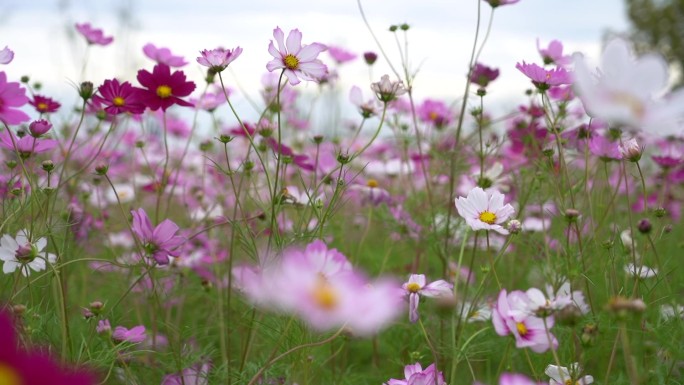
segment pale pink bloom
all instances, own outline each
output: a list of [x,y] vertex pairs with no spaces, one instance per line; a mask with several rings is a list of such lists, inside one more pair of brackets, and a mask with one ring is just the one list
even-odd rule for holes
[[667,135],[682,133],[682,128],[678,123],[684,116],[684,89],[677,90],[664,97],[660,97],[667,87],[669,77],[667,64],[661,55],[649,54],[636,58],[628,42],[621,39],[614,39],[605,46],[601,59],[601,67],[597,76],[592,74],[583,57],[579,54],[575,54],[575,75],[574,85],[587,113],[591,116],[613,124],[620,124],[643,130],[652,134]]
[[423,369],[419,362],[415,364],[405,366],[404,371],[405,379],[397,380],[399,379],[391,379],[383,385],[446,385],[442,372],[436,370],[434,362],[424,370]]
[[502,373],[499,379],[499,385],[538,385],[542,384],[535,381],[526,376],[521,374],[511,373]]
[[14,52],[11,50],[6,46],[4,49],[0,50],[0,64],[8,64],[13,60],[14,56]]
[[643,153],[644,148],[637,142],[636,138],[632,138],[622,142],[619,146],[619,150],[623,158],[633,162],[636,162],[640,160]]
[[143,47],[143,51],[146,56],[155,62],[168,65],[170,67],[180,67],[184,66],[189,63],[184,60],[183,56],[177,56],[173,55],[169,48],[157,48],[153,43],[148,43]]
[[276,49],[272,39],[267,50],[275,58],[267,63],[267,68],[270,73],[277,69],[282,69],[290,84],[295,85],[300,83],[300,79],[311,81],[318,81],[326,75],[328,70],[321,60],[317,59],[318,55],[328,48],[320,43],[314,43],[307,45],[301,45],[302,33],[297,29],[291,30],[285,42],[283,31],[278,27],[272,32],[279,49]]
[[505,236],[509,232],[501,225],[506,221],[514,214],[515,210],[510,204],[504,204],[504,195],[496,191],[485,192],[482,188],[476,187],[469,192],[467,198],[458,197],[455,202],[458,213],[465,219],[467,224],[474,230],[493,230]]
[[139,343],[144,341],[146,337],[146,331],[144,325],[140,325],[129,329],[121,326],[117,326],[114,331],[112,335],[112,339],[118,342],[122,342]]
[[611,140],[602,135],[593,135],[589,140],[588,147],[590,151],[593,155],[597,156],[603,160],[619,160],[623,158],[619,149],[619,142]]
[[358,56],[352,52],[348,51],[345,49],[337,46],[333,46],[329,45],[328,48],[328,53],[338,64],[342,64],[353,60]]
[[585,301],[583,293],[578,290],[571,290],[571,286],[569,282],[564,282],[554,293],[553,286],[546,284],[546,293],[548,296],[550,303],[558,309],[561,310],[569,306],[575,306],[583,314],[587,314],[590,310],[589,306]]
[[556,338],[551,334],[550,329],[554,324],[554,318],[548,315],[545,319],[529,315],[529,310],[531,306],[531,301],[525,292],[519,291],[514,291],[508,294],[504,288],[500,293],[492,315],[492,319],[495,330],[498,335],[505,336],[511,334],[515,337],[517,348],[530,348],[533,352],[542,353],[546,351],[550,348],[556,349],[558,342]]
[[371,84],[371,88],[376,94],[379,100],[386,103],[393,101],[398,97],[408,92],[407,91],[402,81],[390,81],[389,75],[383,75],[380,81]]
[[577,385],[588,385],[593,383],[593,377],[589,375],[582,376],[582,370],[578,363],[574,363],[570,365],[570,370],[566,367],[561,367],[554,365],[548,365],[545,370],[545,374],[550,377],[549,385],[564,385],[568,384]]
[[181,373],[171,374],[163,377],[161,385],[208,385],[208,374],[211,367],[210,363],[205,362],[203,363],[199,363],[187,368],[183,369]]
[[552,87],[567,84],[571,84],[572,80],[571,74],[561,66],[554,69],[548,70],[533,63],[528,64],[524,61],[521,63],[517,63],[516,68],[526,75],[539,90],[546,91]]
[[75,25],[76,29],[80,34],[86,38],[88,44],[93,45],[100,45],[105,46],[109,44],[113,41],[113,36],[105,37],[102,29],[93,28],[90,23],[85,23],[81,24],[77,23]]
[[210,50],[204,50],[200,51],[202,56],[196,58],[199,64],[210,68],[210,70],[216,73],[223,71],[230,63],[239,57],[242,52],[242,48],[237,47],[232,50],[220,47]]
[[453,285],[443,280],[438,280],[427,284],[425,275],[421,274],[411,274],[408,281],[403,284],[402,287],[409,299],[409,318],[410,322],[417,322],[419,318],[418,310],[419,300],[420,296],[436,298],[448,298],[453,296],[452,290]]
[[361,89],[357,86],[353,86],[350,91],[349,98],[352,104],[356,106],[358,110],[364,118],[369,118],[377,114],[381,107],[376,99],[369,99],[366,101],[364,101]]
[[112,331],[110,322],[107,318],[103,320],[99,320],[96,328],[96,332],[99,334],[108,334]]
[[133,231],[139,239],[145,252],[150,256],[154,258],[159,265],[165,265],[169,263],[169,256],[177,256],[179,251],[177,249],[187,240],[183,237],[176,234],[180,228],[172,221],[167,218],[155,227],[153,227],[149,218],[144,209],[140,209],[131,211],[133,219],[132,228]]
[[38,272],[42,271],[46,269],[46,262],[53,264],[56,262],[56,255],[43,251],[47,245],[47,239],[44,237],[29,242],[28,230],[20,230],[14,238],[8,234],[3,235],[0,241],[0,260],[3,261],[3,273],[8,274],[14,273],[18,267],[24,277],[28,277],[32,270]]
[[559,66],[564,66],[569,64],[572,62],[572,58],[567,55],[563,56],[563,45],[560,41],[556,40],[552,40],[549,44],[547,48],[541,48],[540,43],[538,38],[537,40],[537,48],[545,64],[555,64]]

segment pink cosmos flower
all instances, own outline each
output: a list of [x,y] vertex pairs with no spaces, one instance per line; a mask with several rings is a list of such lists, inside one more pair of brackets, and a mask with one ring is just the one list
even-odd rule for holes
[[99,95],[94,95],[93,99],[104,106],[104,110],[111,115],[116,115],[122,113],[140,114],[144,112],[145,106],[142,102],[143,94],[143,90],[133,86],[128,82],[121,83],[116,79],[106,79],[102,85],[98,87]]
[[143,325],[139,325],[132,328],[133,329],[128,329],[122,326],[117,326],[114,330],[112,334],[112,338],[114,341],[121,342],[139,343],[144,341],[146,338],[146,330]]
[[81,24],[77,23],[75,25],[77,31],[86,38],[88,44],[93,45],[100,45],[105,46],[109,44],[113,41],[113,36],[105,37],[102,29],[97,29],[92,27],[90,23],[85,23]]
[[380,101],[387,103],[393,101],[398,97],[408,92],[404,86],[403,81],[390,81],[389,75],[382,75],[380,82],[375,82],[371,84],[371,88],[376,95]]
[[239,57],[242,52],[242,48],[237,47],[232,50],[220,47],[212,50],[204,50],[200,52],[202,56],[196,58],[199,64],[210,68],[210,70],[216,73],[223,71],[230,63]]
[[314,43],[307,45],[301,45],[302,33],[297,29],[291,30],[288,35],[286,43],[284,40],[284,32],[278,27],[272,32],[278,46],[278,50],[275,47],[272,39],[267,50],[275,58],[267,63],[267,68],[270,73],[277,69],[282,69],[290,84],[295,85],[300,83],[300,79],[312,81],[317,81],[327,74],[327,67],[316,57],[328,48],[320,43]]
[[52,357],[47,354],[48,349],[27,350],[23,348],[26,344],[20,343],[15,332],[15,327],[12,322],[12,317],[3,311],[0,315],[0,360],[2,364],[1,380],[3,384],[13,384],[34,385],[39,384],[62,385],[94,385],[100,382],[92,374],[85,370],[65,367]]
[[513,334],[516,341],[516,347],[521,348],[530,348],[533,352],[542,353],[546,351],[550,348],[556,349],[558,342],[549,330],[554,324],[553,316],[549,316],[544,319],[529,315],[530,303],[531,301],[525,292],[519,291],[514,291],[508,294],[505,289],[501,291],[492,315],[492,320],[497,334],[504,336]]
[[339,64],[347,63],[355,59],[358,56],[352,52],[348,51],[343,48],[336,46],[328,45],[328,54]]
[[0,64],[8,64],[13,60],[14,56],[14,52],[11,50],[6,46],[4,49],[0,50]]
[[499,69],[492,68],[487,66],[480,63],[476,63],[471,73],[470,82],[478,85],[483,88],[487,87],[489,83],[497,79],[500,73]]
[[14,107],[20,107],[26,104],[29,100],[25,94],[25,89],[20,86],[20,83],[16,82],[7,82],[7,78],[4,71],[0,71],[0,121],[8,125],[13,125],[22,123],[29,120],[30,118],[27,114]]
[[181,373],[167,375],[162,380],[161,385],[208,385],[208,375],[212,365],[206,362],[204,363],[199,363],[187,368],[183,369]]
[[539,39],[537,39],[537,49],[541,56],[545,65],[554,64],[558,66],[564,66],[570,64],[573,59],[569,56],[563,56],[563,46],[561,42],[557,40],[552,40],[549,44],[547,48],[541,48],[540,45]]
[[51,98],[36,94],[33,98],[29,103],[41,114],[46,113],[52,113],[57,111],[61,105],[61,104]]
[[48,121],[44,119],[40,119],[34,121],[30,123],[29,128],[30,135],[36,138],[40,137],[44,135],[52,128],[52,124]]
[[426,99],[417,109],[417,114],[421,121],[433,124],[435,127],[440,128],[447,125],[451,122],[453,115],[452,111],[450,111],[448,107],[444,102],[430,99]]
[[143,47],[143,51],[146,56],[152,60],[158,63],[167,65],[170,67],[180,67],[184,66],[189,63],[184,60],[183,56],[177,56],[173,55],[169,48],[157,48],[153,43],[148,43]]
[[165,265],[169,263],[169,256],[176,256],[176,249],[186,241],[184,237],[176,235],[179,229],[175,223],[167,218],[155,227],[153,227],[147,214],[144,209],[140,209],[131,211],[133,218],[132,229],[142,244],[146,252],[156,260],[159,265]]
[[619,149],[619,142],[613,141],[606,137],[602,135],[593,135],[590,139],[588,145],[589,150],[593,155],[597,156],[603,160],[619,160],[623,158]]
[[142,91],[142,102],[152,110],[157,110],[160,108],[164,111],[174,104],[191,107],[194,105],[180,98],[190,95],[196,86],[194,82],[190,81],[186,81],[186,75],[181,71],[174,71],[172,75],[169,65],[163,64],[156,64],[152,73],[145,70],[139,70],[137,77],[139,83],[145,87]]
[[533,63],[529,64],[523,61],[522,64],[517,62],[516,67],[525,75],[532,80],[532,82],[540,91],[545,91],[552,87],[565,84],[570,84],[572,80],[571,74],[563,68],[559,67],[551,70],[547,70]]
[[539,383],[535,381],[524,375],[515,373],[502,373],[499,379],[499,385],[541,385],[544,383]]
[[18,151],[20,156],[25,159],[30,157],[33,154],[35,154],[49,151],[53,149],[57,146],[57,141],[52,139],[39,138],[29,135],[24,135],[23,137],[19,137],[8,130],[0,131],[0,147],[14,151]]
[[436,298],[448,298],[453,295],[452,291],[453,285],[443,280],[434,281],[429,284],[426,284],[426,277],[422,274],[411,274],[408,281],[401,286],[409,298],[409,318],[412,323],[417,322],[419,318],[418,310],[419,300],[419,296],[422,296]]
[[424,371],[419,363],[411,365],[407,365],[404,370],[405,379],[400,380],[396,379],[391,379],[382,385],[446,385],[442,372],[436,370],[434,363],[428,366]]
[[352,104],[356,106],[358,110],[364,118],[369,118],[373,116],[378,114],[378,112],[381,107],[376,99],[370,99],[364,102],[362,92],[360,88],[356,86],[353,86],[350,91],[349,98]]
[[581,55],[575,55],[575,78],[574,85],[587,113],[592,117],[601,119],[609,123],[625,125],[653,134],[664,135],[679,134],[683,131],[679,122],[684,115],[684,89],[680,89],[660,98],[667,86],[669,77],[667,64],[661,55],[648,54],[636,59],[628,42],[621,39],[614,39],[606,45],[602,54],[599,76],[594,76]]
[[508,230],[504,229],[501,224],[508,220],[514,214],[515,210],[510,204],[504,205],[504,195],[494,190],[486,192],[480,187],[474,187],[468,194],[467,198],[462,197],[458,197],[455,202],[458,213],[465,219],[467,224],[474,230],[493,230],[504,235],[508,234]]

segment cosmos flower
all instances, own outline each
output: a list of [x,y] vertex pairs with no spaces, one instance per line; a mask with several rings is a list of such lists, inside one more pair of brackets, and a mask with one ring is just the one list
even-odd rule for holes
[[402,81],[390,81],[389,75],[382,75],[380,82],[376,82],[371,84],[371,88],[376,94],[379,100],[385,103],[390,102],[394,100],[398,97],[406,93],[407,91],[404,86]]
[[144,209],[140,209],[131,211],[133,218],[132,228],[134,232],[139,239],[148,255],[152,256],[156,260],[159,265],[165,265],[169,263],[169,256],[177,256],[176,249],[186,241],[184,237],[176,235],[179,229],[175,223],[167,218],[155,227],[153,227],[147,214]]
[[0,121],[8,125],[20,124],[31,119],[26,113],[14,107],[20,107],[26,104],[29,100],[25,93],[25,89],[20,86],[20,83],[16,82],[7,82],[7,78],[4,71],[0,71]]
[[453,285],[443,280],[438,280],[427,284],[425,275],[421,274],[411,274],[408,281],[401,286],[409,298],[409,318],[412,323],[417,322],[419,318],[418,310],[419,300],[419,296],[422,296],[436,298],[448,298],[452,296],[452,291]]
[[138,343],[143,342],[146,338],[146,330],[143,325],[139,325],[132,328],[128,329],[122,326],[117,326],[114,330],[112,334],[112,339],[117,342],[123,342]]
[[336,46],[328,45],[328,53],[333,59],[333,60],[339,64],[343,64],[351,61],[355,59],[357,55],[343,48]]
[[483,88],[487,87],[489,83],[497,79],[500,73],[499,69],[492,68],[487,66],[480,63],[476,63],[471,73],[470,82],[478,85]]
[[61,105],[61,104],[51,98],[36,94],[33,98],[29,103],[41,114],[46,113],[52,113],[57,111]]
[[668,65],[661,55],[649,54],[636,58],[628,42],[621,39],[614,39],[605,46],[602,54],[599,75],[593,74],[581,55],[575,55],[574,85],[587,113],[592,117],[600,119],[612,124],[624,125],[662,136],[681,133],[682,129],[678,122],[684,115],[684,88],[660,98],[668,83]]
[[160,108],[164,111],[174,104],[184,106],[193,107],[192,104],[180,98],[190,95],[196,86],[194,82],[190,81],[186,81],[186,75],[181,71],[174,71],[172,75],[169,65],[163,64],[156,64],[152,73],[145,70],[139,70],[137,77],[140,84],[147,88],[142,90],[142,102],[152,110],[157,110]]
[[563,68],[559,67],[549,70],[547,70],[533,63],[529,64],[523,61],[522,64],[517,62],[516,67],[525,75],[530,78],[535,87],[541,91],[546,91],[552,87],[555,86],[567,84],[571,84],[572,78],[569,72]]
[[29,243],[28,230],[20,230],[14,238],[6,233],[0,240],[0,260],[4,261],[3,268],[3,273],[8,274],[13,273],[18,267],[24,277],[29,276],[31,270],[38,272],[46,269],[46,261],[52,263],[56,263],[56,255],[42,251],[47,245],[47,239],[44,237]]
[[510,204],[504,205],[504,195],[498,192],[493,190],[486,192],[480,187],[476,187],[469,191],[467,198],[462,197],[458,197],[455,202],[458,213],[465,219],[467,224],[474,230],[492,230],[505,235],[509,232],[501,225],[506,221],[514,214],[515,210]]
[[242,48],[237,47],[232,50],[220,47],[212,50],[201,50],[201,57],[197,57],[197,62],[201,65],[205,66],[215,73],[221,72],[233,61],[239,57],[242,52]]
[[356,86],[353,86],[350,91],[349,98],[352,104],[356,106],[358,110],[364,118],[369,118],[373,116],[377,115],[381,107],[376,99],[370,99],[364,102],[362,92],[360,88]]
[[593,377],[589,375],[581,376],[582,369],[577,362],[570,365],[570,370],[566,367],[561,367],[554,365],[548,365],[545,370],[545,374],[550,377],[549,385],[563,385],[567,384],[578,385],[588,385],[593,383]]
[[105,46],[109,44],[113,41],[113,36],[105,37],[102,29],[97,29],[92,27],[90,23],[85,23],[81,24],[77,23],[75,25],[76,30],[83,36],[85,37],[89,45],[100,45]]
[[396,379],[391,379],[382,385],[446,385],[442,372],[438,371],[437,370],[434,363],[429,366],[424,370],[422,368],[420,362],[412,365],[407,365],[404,369],[404,373],[405,379],[400,380]]
[[564,66],[569,64],[572,62],[572,58],[569,56],[563,56],[563,45],[560,41],[556,40],[552,40],[549,44],[547,48],[541,48],[540,43],[538,38],[537,40],[537,49],[541,56],[545,65],[554,64],[558,66]]
[[454,114],[444,102],[431,99],[426,99],[417,109],[417,114],[421,121],[432,124],[438,128],[442,128],[450,123]]
[[23,137],[19,137],[11,132],[10,130],[5,130],[0,133],[0,147],[14,151],[17,151],[22,158],[25,159],[29,158],[33,154],[35,154],[49,151],[57,147],[57,141],[52,139],[42,138],[37,138],[31,135],[24,135]]
[[499,385],[543,385],[535,381],[524,375],[515,373],[502,373],[499,379]]
[[286,42],[284,39],[284,32],[278,27],[272,32],[279,49],[276,49],[272,39],[267,50],[275,58],[267,63],[267,68],[270,73],[278,69],[284,70],[284,74],[288,79],[291,85],[299,84],[301,80],[317,81],[325,76],[328,70],[321,60],[317,59],[318,55],[328,48],[320,43],[314,43],[307,45],[301,45],[302,33],[297,29],[291,30],[288,35]]
[[167,65],[170,67],[180,67],[184,66],[189,63],[186,62],[182,56],[177,56],[173,55],[169,48],[157,48],[153,43],[148,43],[143,47],[143,51],[146,56],[152,60],[158,63]]
[[545,319],[529,315],[529,310],[531,307],[531,301],[527,294],[521,291],[514,291],[509,294],[504,288],[500,293],[492,315],[492,319],[495,330],[498,335],[505,336],[511,334],[515,337],[517,348],[530,348],[533,352],[542,353],[546,351],[550,348],[556,349],[558,342],[549,330],[554,324],[554,318],[548,315]]
[[127,112],[133,114],[140,114],[144,112],[145,106],[142,102],[143,92],[140,88],[134,87],[128,82],[121,83],[116,79],[106,79],[102,85],[98,87],[99,95],[94,95],[93,99],[104,106],[104,110],[111,115],[115,115]]
[[8,64],[13,60],[14,56],[14,52],[11,50],[6,46],[4,49],[0,50],[0,64]]

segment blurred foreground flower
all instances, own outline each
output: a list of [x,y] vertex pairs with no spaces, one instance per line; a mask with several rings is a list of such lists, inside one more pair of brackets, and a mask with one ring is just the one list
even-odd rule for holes
[[102,29],[93,28],[90,23],[85,23],[81,24],[77,23],[75,25],[76,30],[86,39],[89,45],[100,45],[105,46],[109,44],[114,40],[112,36],[105,37]]

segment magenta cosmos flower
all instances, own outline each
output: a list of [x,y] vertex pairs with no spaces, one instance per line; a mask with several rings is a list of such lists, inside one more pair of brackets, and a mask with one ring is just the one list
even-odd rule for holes
[[146,330],[143,325],[139,325],[132,328],[128,329],[122,326],[117,326],[114,330],[112,334],[112,339],[117,342],[123,342],[138,343],[143,342],[146,338]]
[[165,64],[171,67],[180,67],[184,66],[189,63],[186,62],[182,56],[177,56],[173,55],[169,48],[157,48],[153,43],[147,43],[143,48],[143,53],[149,58],[160,64]]
[[455,202],[458,213],[465,219],[467,224],[474,230],[493,230],[504,235],[509,234],[507,230],[503,228],[502,224],[506,221],[514,214],[515,210],[510,204],[504,204],[504,195],[496,191],[491,190],[486,192],[480,187],[476,187],[469,191],[467,198],[462,197],[458,197]]
[[14,52],[11,50],[6,46],[4,49],[0,50],[0,64],[8,64],[13,60],[14,56]]
[[428,366],[424,371],[419,363],[411,365],[407,365],[404,370],[405,379],[397,380],[399,379],[391,379],[383,385],[446,385],[442,372],[436,370],[434,363]]
[[63,385],[92,385],[98,383],[92,374],[82,370],[75,370],[63,367],[41,350],[29,351],[22,349],[16,336],[11,317],[2,311],[0,317],[0,383],[12,385],[33,385],[40,384]]
[[348,51],[343,48],[336,46],[328,46],[328,54],[339,64],[343,64],[352,61],[358,56],[352,52]]
[[107,79],[102,85],[98,87],[99,95],[94,95],[93,99],[104,106],[104,110],[111,115],[115,115],[126,112],[134,114],[140,114],[144,112],[145,106],[142,102],[143,95],[143,90],[132,86],[129,82],[119,83],[118,79]]
[[208,67],[215,73],[221,72],[242,53],[242,49],[239,46],[232,50],[219,47],[211,50],[204,50],[200,51],[201,55],[203,56],[197,57],[197,62],[201,65]]
[[169,65],[163,64],[156,64],[152,73],[145,70],[139,70],[137,77],[139,83],[145,87],[142,91],[143,103],[152,110],[157,110],[160,108],[164,111],[174,104],[191,107],[194,105],[179,98],[190,95],[196,86],[194,82],[190,81],[186,81],[186,75],[181,71],[174,71],[172,75]]
[[90,23],[85,23],[81,24],[77,23],[76,22],[75,27],[78,32],[86,38],[88,44],[93,45],[100,45],[105,46],[109,44],[113,41],[113,36],[105,37],[102,29],[97,29],[92,27]]
[[51,98],[44,96],[35,94],[33,98],[29,103],[41,114],[46,113],[52,113],[57,111],[61,105],[61,104]]
[[169,256],[177,256],[176,251],[186,240],[184,237],[176,235],[179,229],[175,223],[167,218],[155,227],[153,227],[149,218],[144,209],[140,209],[131,211],[133,218],[132,229],[140,241],[147,254],[153,257],[159,265],[165,265],[169,263]]
[[489,67],[480,63],[476,63],[471,73],[470,82],[478,85],[483,88],[487,87],[489,83],[493,81],[499,77],[500,71],[497,69]]
[[5,72],[0,72],[0,121],[8,125],[20,124],[29,120],[30,118],[25,112],[13,107],[20,107],[26,104],[29,100],[25,94],[25,89],[21,87],[18,82],[7,82],[7,78]]
[[438,298],[447,298],[452,296],[452,291],[453,285],[443,280],[434,281],[427,285],[425,274],[411,274],[408,281],[401,286],[409,298],[409,318],[412,323],[417,322],[419,318],[418,310],[419,300],[419,296]]
[[522,64],[517,62],[516,67],[525,75],[530,78],[535,87],[541,91],[545,91],[554,86],[567,84],[571,84],[572,80],[571,74],[564,69],[559,67],[554,69],[548,70],[533,63],[529,64],[523,61]]
[[316,57],[328,48],[320,43],[314,43],[307,45],[301,45],[302,33],[297,29],[291,30],[288,35],[286,43],[284,40],[284,32],[278,27],[272,32],[279,49],[276,49],[272,39],[267,50],[275,58],[266,64],[269,72],[279,69],[283,70],[291,85],[295,85],[300,83],[300,79],[312,81],[317,81],[327,74],[327,67]]
[[0,131],[0,147],[14,151],[18,151],[20,156],[24,159],[28,158],[33,154],[35,154],[49,151],[53,149],[57,146],[57,141],[52,139],[38,138],[31,135],[24,135],[23,137],[19,137],[8,130]]

